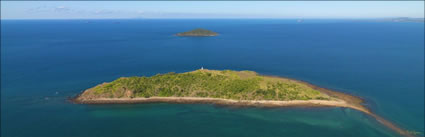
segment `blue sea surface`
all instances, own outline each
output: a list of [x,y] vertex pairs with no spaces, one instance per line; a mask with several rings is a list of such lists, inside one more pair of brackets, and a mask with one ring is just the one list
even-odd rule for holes
[[[307,20],[303,22],[287,19],[206,19],[201,20],[183,19],[137,19],[132,20],[1,20],[1,137],[95,137],[178,136],[185,137],[194,136],[217,137],[233,136],[272,137],[278,136],[305,137],[395,137],[400,136],[382,125],[373,118],[358,111],[350,109],[329,107],[325,108],[259,108],[247,107],[239,108],[206,104],[134,104],[96,105],[74,104],[66,100],[87,89],[101,83],[128,76],[151,76],[159,73],[191,71],[203,67],[209,69],[253,70],[261,74],[287,77],[302,80],[323,87],[359,96],[366,100],[365,105],[377,114],[405,129],[420,132],[420,137],[424,135],[424,23],[406,22],[379,22],[368,20]],[[220,33],[218,37],[178,37],[173,34],[196,28],[204,28]]]

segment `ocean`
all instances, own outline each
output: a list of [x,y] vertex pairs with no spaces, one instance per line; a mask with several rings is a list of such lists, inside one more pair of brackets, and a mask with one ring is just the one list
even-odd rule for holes
[[[355,95],[365,99],[365,105],[377,114],[407,130],[421,132],[424,137],[424,23],[412,22],[383,22],[368,20],[307,19],[302,22],[289,19],[125,19],[120,20],[1,20],[1,137],[127,137],[154,136],[161,137],[179,136],[183,137],[196,136],[215,137],[220,136],[273,137],[277,136],[306,137],[396,137],[400,135],[385,127],[369,116],[353,109],[328,107],[322,108],[295,107],[283,108],[266,108],[219,106],[208,104],[122,104],[96,105],[74,104],[66,100],[90,87],[122,77],[133,76],[151,76],[159,73],[192,71],[202,67],[208,69],[252,70],[261,74],[285,77],[306,81],[316,85],[338,91]],[[172,34],[191,30],[197,28],[204,28],[220,33],[218,37],[177,37]]]

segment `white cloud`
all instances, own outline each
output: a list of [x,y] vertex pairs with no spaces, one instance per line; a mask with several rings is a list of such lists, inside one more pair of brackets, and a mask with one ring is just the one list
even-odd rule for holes
[[27,11],[32,13],[37,12],[49,12],[50,10],[47,6],[43,5],[44,6],[40,6],[28,9]]
[[58,12],[69,12],[72,10],[70,8],[63,6],[58,6],[54,8],[53,11]]
[[120,13],[120,11],[111,10],[105,9],[99,9],[101,10],[96,10],[92,13],[97,14],[109,14]]

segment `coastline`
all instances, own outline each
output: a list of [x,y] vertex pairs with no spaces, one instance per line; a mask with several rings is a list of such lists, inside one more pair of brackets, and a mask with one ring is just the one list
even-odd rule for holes
[[295,107],[299,106],[304,107],[338,107],[349,108],[357,110],[363,112],[368,115],[376,119],[378,122],[404,136],[409,137],[415,137],[409,133],[405,130],[400,128],[393,124],[389,121],[371,112],[367,109],[363,107],[359,107],[355,105],[350,104],[342,100],[335,101],[321,100],[301,100],[283,101],[261,100],[237,100],[227,99],[213,98],[191,97],[151,97],[149,98],[102,98],[87,100],[79,100],[73,99],[72,102],[80,104],[127,104],[150,103],[170,103],[193,104],[212,104],[221,105],[236,106],[259,107]]
[[237,100],[227,99],[213,98],[191,97],[151,97],[149,98],[102,98],[87,100],[80,100],[72,99],[73,103],[84,104],[128,104],[151,103],[169,103],[192,104],[211,104],[231,106],[252,107],[338,107],[349,108],[363,112],[368,115],[376,119],[380,123],[398,133],[403,136],[408,137],[415,137],[409,133],[405,130],[400,128],[389,121],[371,112],[367,109],[363,107],[359,107],[348,103],[342,100],[335,101],[321,100],[301,100],[283,101],[261,100]]
[[177,103],[188,104],[199,103],[212,104],[242,106],[266,107],[274,107],[297,106],[320,106],[339,107],[343,107],[357,109],[363,109],[351,105],[341,100],[336,101],[336,100],[329,101],[327,100],[298,100],[284,101],[262,100],[238,100],[228,99],[214,98],[192,97],[153,97],[145,98],[141,97],[139,98],[99,98],[87,100],[74,100],[75,103],[84,104],[117,104],[152,103],[161,103],[159,102],[168,103]]
[[291,100],[287,101],[265,100],[238,100],[218,98],[198,97],[157,97],[155,96],[147,98],[141,97],[131,98],[127,97],[117,98],[85,98],[81,99],[79,98],[84,92],[81,93],[75,97],[70,99],[72,103],[83,104],[131,104],[154,103],[166,103],[189,104],[211,104],[231,106],[252,107],[338,107],[349,108],[360,111],[370,116],[386,127],[405,137],[415,137],[415,135],[410,134],[407,130],[403,129],[392,123],[392,122],[381,117],[372,112],[371,110],[361,104],[365,101],[359,97],[345,93],[331,90],[314,85],[307,82],[294,79],[276,76],[262,75],[262,76],[298,82],[306,85],[311,88],[319,91],[325,94],[334,98],[333,100]]
[[[350,107],[345,107],[360,111],[372,117],[380,123],[384,125],[386,127],[396,132],[405,137],[417,137],[414,135],[409,133],[408,130],[402,128],[394,124],[390,121],[374,113],[368,108],[362,105],[363,102],[364,104],[364,100],[360,97],[341,92],[335,91],[325,88],[314,85],[305,81],[298,80],[294,79],[276,76],[271,76],[265,75],[263,76],[274,77],[299,82],[328,95],[334,97],[344,100],[348,105]],[[340,107],[338,106],[333,106],[336,107]]]

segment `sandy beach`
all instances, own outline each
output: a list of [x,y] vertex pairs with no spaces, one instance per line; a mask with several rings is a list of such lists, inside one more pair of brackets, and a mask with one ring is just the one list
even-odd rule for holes
[[78,103],[89,104],[108,104],[112,103],[117,104],[121,103],[125,104],[138,103],[156,103],[160,102],[177,103],[186,103],[190,104],[195,103],[207,103],[225,105],[247,106],[268,107],[274,107],[297,106],[321,106],[338,107],[342,107],[351,108],[362,111],[368,111],[363,108],[351,105],[343,100],[298,100],[284,101],[262,100],[238,100],[226,99],[214,98],[192,97],[152,97],[148,98],[96,98],[88,100],[74,100]]

